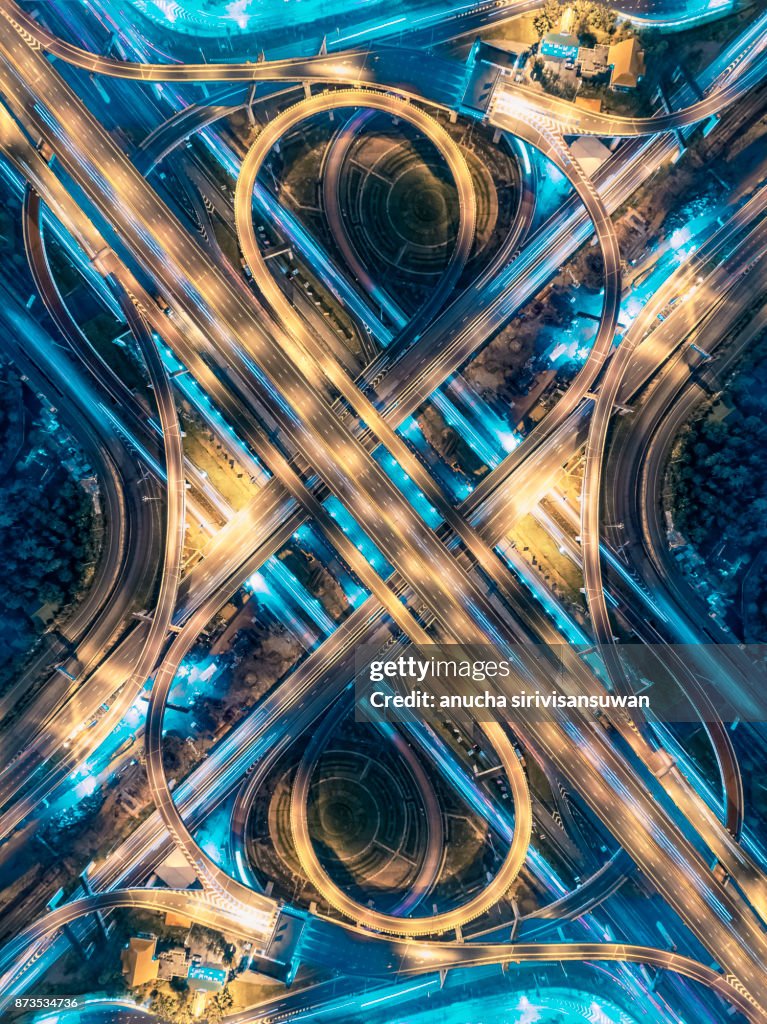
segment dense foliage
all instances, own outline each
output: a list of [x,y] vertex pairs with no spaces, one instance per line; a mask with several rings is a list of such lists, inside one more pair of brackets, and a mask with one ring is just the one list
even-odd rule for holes
[[676,469],[677,496],[675,520],[682,533],[701,551],[718,541],[734,541],[746,552],[762,544],[767,528],[767,372],[767,340],[763,339],[729,385],[724,398],[732,410],[724,419],[710,413],[692,424],[685,439]]
[[74,597],[82,578],[84,564],[89,557],[91,532],[91,506],[84,489],[58,464],[47,466],[52,438],[37,426],[21,436],[15,431],[23,414],[15,389],[8,388],[0,401],[0,452],[11,455],[0,472],[0,575],[0,680],[4,680],[14,672],[18,662],[29,649],[40,629],[34,615],[42,606],[63,607]]
[[767,637],[767,557],[764,550],[767,533],[767,351],[767,338],[762,337],[728,384],[721,403],[709,407],[701,418],[692,423],[683,439],[679,458],[673,469],[675,525],[719,574],[718,588],[735,600],[734,609],[741,619],[739,631],[747,642],[763,642]]
[[67,476],[54,487],[47,487],[36,493],[23,478],[0,480],[0,563],[4,567],[0,579],[0,620],[3,638],[11,654],[26,650],[36,632],[31,616],[43,605],[63,606],[72,598],[80,580],[88,548],[88,500],[81,488]]

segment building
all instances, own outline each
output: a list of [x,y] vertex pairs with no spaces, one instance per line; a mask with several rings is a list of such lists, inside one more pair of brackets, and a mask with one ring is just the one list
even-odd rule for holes
[[577,60],[582,78],[590,79],[609,72],[609,47],[605,45],[598,45],[591,48],[587,47],[579,47],[577,54]]
[[505,69],[516,70],[524,67],[530,52],[529,45],[520,42],[503,40],[495,43],[480,42],[476,50],[475,61],[482,61]]
[[181,914],[171,911],[167,911],[165,918],[165,925],[171,927],[190,928],[192,924],[191,918]]
[[190,990],[212,992],[219,991],[226,983],[228,976],[228,970],[218,965],[205,962],[193,963],[189,969],[187,977]]
[[572,154],[587,175],[591,178],[598,169],[610,157],[610,151],[597,137],[586,135],[576,139],[570,147]]
[[177,947],[163,952],[159,955],[158,962],[159,966],[158,977],[164,980],[170,980],[175,977],[187,978],[190,970],[190,955],[189,950],[184,947]]
[[645,60],[644,53],[636,36],[613,45],[609,49],[608,63],[612,66],[610,85],[613,90],[630,90],[635,89],[645,73]]
[[175,849],[156,869],[156,874],[169,888],[178,889],[186,889],[196,881],[196,875],[182,852]]
[[[741,544],[734,540],[720,542],[714,550],[713,566],[726,575],[731,575],[737,572],[743,563],[749,559]],[[727,415],[732,411],[725,409]]]
[[131,988],[139,986],[154,980],[158,977],[159,964],[155,956],[157,940],[154,935],[139,935],[130,938],[128,946],[121,952],[122,972],[126,977],[126,984]]
[[599,97],[593,98],[578,96],[575,100],[575,106],[576,106],[589,111],[600,113],[602,109],[602,101]]
[[550,32],[543,38],[540,48],[540,55],[548,60],[561,61],[576,61],[579,47],[577,37],[568,33],[558,32]]

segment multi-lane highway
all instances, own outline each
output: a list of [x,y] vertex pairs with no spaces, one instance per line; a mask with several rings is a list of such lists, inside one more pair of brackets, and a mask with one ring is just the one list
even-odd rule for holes
[[[230,876],[195,841],[188,814],[204,815],[261,752],[284,750],[337,697],[349,673],[354,644],[399,633],[399,642],[492,643],[519,666],[511,686],[516,692],[542,678],[561,693],[555,658],[516,647],[520,639],[560,643],[559,630],[508,570],[495,549],[509,525],[508,494],[528,508],[552,487],[551,475],[578,450],[589,421],[580,547],[592,633],[614,678],[613,623],[601,574],[600,496],[607,430],[645,339],[639,325],[614,349],[621,297],[621,253],[610,213],[676,145],[667,134],[719,113],[749,93],[765,74],[765,35],[746,28],[701,98],[668,115],[634,119],[598,115],[510,82],[497,89],[488,118],[561,170],[577,196],[541,229],[509,270],[503,265],[529,230],[535,177],[528,175],[517,223],[502,253],[464,295],[448,302],[472,250],[475,230],[475,189],[460,147],[416,101],[445,109],[460,107],[462,68],[418,49],[380,48],[250,64],[140,64],[92,54],[51,34],[9,0],[0,3],[1,148],[115,289],[148,368],[158,405],[164,453],[165,543],[152,613],[80,687],[48,697],[48,711],[29,721],[21,742],[43,767],[70,731],[54,728],[61,711],[117,695],[99,727],[64,758],[75,764],[154,676],[146,730],[147,772],[159,816],[142,825],[99,876],[96,895],[65,904],[22,932],[3,952],[4,992],[36,970],[29,952],[41,950],[58,928],[94,910],[128,906],[175,910],[267,949],[280,914],[280,903]],[[300,955],[320,967],[343,963],[348,974],[407,973],[513,961],[617,960],[668,969],[708,986],[754,1021],[767,1017],[765,880],[756,860],[739,846],[689,778],[664,761],[624,714],[606,714],[607,729],[582,715],[551,712],[537,721],[513,713],[482,724],[483,743],[509,786],[514,825],[494,874],[475,897],[431,915],[411,916],[417,900],[402,900],[397,914],[384,914],[350,897],[326,872],[314,847],[306,811],[318,743],[299,763],[290,802],[291,836],[303,873],[325,902],[367,933],[311,918]],[[288,300],[261,252],[251,207],[259,170],[287,132],[315,114],[347,108],[382,111],[408,122],[432,140],[452,173],[461,212],[456,247],[437,294],[419,314],[418,331],[393,308],[392,322],[401,330],[390,351],[355,376],[328,343],[321,320]],[[202,788],[172,794],[163,767],[163,716],[178,668],[211,618],[254,569],[279,548],[308,515],[370,595],[250,718],[248,748],[234,759],[234,747],[221,748],[199,772]],[[601,248],[605,287],[599,326],[585,364],[541,424],[458,509],[422,459],[396,430],[419,405],[592,230]],[[223,264],[220,245],[193,237],[44,54],[48,53],[88,72],[147,82],[303,82],[331,86],[273,116],[248,151],[240,171],[233,210],[237,236],[258,293]],[[495,907],[533,857],[534,803],[513,736],[600,821],[719,969],[639,942],[457,943],[392,940],[383,934],[418,937],[460,930]],[[274,477],[240,516],[230,516],[186,582],[180,579],[187,475],[206,493],[185,462],[172,387],[151,331],[160,336]],[[129,887],[171,843],[184,852],[203,889],[185,894]],[[89,366],[95,362],[44,265],[39,233],[27,232],[37,282],[56,325]],[[649,136],[625,146],[593,182],[578,166],[563,135]],[[553,901],[567,919],[593,909],[617,889],[623,863],[616,857],[583,890]],[[350,139],[366,118],[353,116],[328,152],[327,214],[338,219],[338,187]],[[331,494],[395,569],[385,579],[323,503]],[[724,772],[736,833],[744,815],[733,748],[721,731],[712,733]],[[8,813],[7,829],[22,821],[63,776],[53,765]],[[433,526],[381,466],[384,451],[437,516]],[[602,692],[593,666],[577,660],[569,685],[584,693]],[[168,121],[175,139],[216,119],[196,113]],[[117,384],[112,394],[142,431],[143,413]],[[739,279],[737,270],[712,282],[712,295],[727,294]],[[447,779],[478,799],[478,785],[452,770]],[[743,274],[752,272],[762,250],[754,231]],[[374,299],[378,283],[352,262],[351,270]],[[432,888],[438,858],[429,852],[422,888]],[[147,144],[154,161],[172,151],[173,140]],[[31,774],[8,782],[6,798],[28,785]],[[762,210],[734,215],[738,230]],[[30,140],[41,139],[54,158],[43,157]],[[689,406],[666,422],[666,439]],[[655,353],[645,363],[651,375],[663,360]],[[737,885],[722,885],[721,865]]]

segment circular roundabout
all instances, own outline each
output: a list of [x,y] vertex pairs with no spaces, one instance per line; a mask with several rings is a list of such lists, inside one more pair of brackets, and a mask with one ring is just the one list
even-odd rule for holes
[[[319,757],[307,804],[307,824],[334,882],[352,889],[361,900],[371,900],[401,914],[420,902],[437,882],[444,851],[443,820],[439,800],[425,770],[409,747],[407,757],[399,757],[399,746],[382,748],[374,734],[336,734]],[[293,845],[290,824],[291,791],[297,767],[295,763],[279,769],[263,782],[249,812],[245,847],[248,861],[261,878],[280,878],[286,891],[292,891],[303,870]]]
[[386,266],[403,275],[434,275],[444,271],[455,244],[460,216],[457,191],[444,163],[435,149],[425,139],[403,135],[400,125],[395,136],[379,116],[373,123],[376,133],[362,133],[348,155],[340,185],[340,194],[345,224],[353,245],[368,268]]
[[532,828],[532,806],[526,778],[518,757],[504,729],[496,722],[482,724],[482,729],[499,758],[512,794],[515,820],[512,840],[502,864],[494,878],[473,897],[455,908],[425,917],[403,917],[378,911],[360,902],[334,881],[318,854],[306,811],[320,750],[320,742],[311,743],[297,769],[291,795],[290,820],[294,846],[304,873],[326,902],[345,916],[373,930],[394,935],[413,936],[441,934],[459,928],[487,911],[503,897],[521,870],[527,857]]

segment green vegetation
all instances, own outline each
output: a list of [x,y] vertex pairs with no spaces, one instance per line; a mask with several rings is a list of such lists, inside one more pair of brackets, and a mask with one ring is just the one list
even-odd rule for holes
[[[767,335],[762,335],[729,383],[722,397],[708,405],[703,415],[688,426],[682,440],[678,457],[672,468],[671,481],[673,489],[675,526],[699,552],[714,552],[711,568],[718,571],[721,578],[720,588],[730,596],[742,587],[742,615],[748,640],[764,640],[767,635],[767,580],[762,559],[753,565],[764,545],[767,526]],[[755,568],[754,572],[737,572],[743,567]]]
[[744,579],[742,610],[743,616],[744,638],[747,642],[764,642],[767,631],[765,627],[767,623],[767,568],[762,557],[754,567],[756,571],[747,575],[749,587]]
[[2,254],[4,270],[9,279],[19,274],[19,279],[28,279],[28,266],[24,251],[22,235],[22,220],[19,206],[15,203],[9,202],[7,194],[0,208],[0,254]]
[[534,62],[531,75],[533,79],[539,81],[546,92],[569,101],[574,100],[578,92],[578,88],[575,79],[569,80],[561,80],[559,71],[552,73],[546,69],[544,60],[539,57]]
[[767,345],[767,338],[762,338],[745,364],[729,385],[724,397],[725,409],[720,402],[708,408],[707,413],[688,428],[674,474],[677,498],[675,517],[676,525],[697,548],[705,549],[707,545],[733,540],[746,552],[763,542],[767,520]]
[[[149,910],[134,908],[120,908],[109,914],[110,929],[107,941],[101,937],[88,948],[88,956],[83,956],[81,949],[72,948],[38,980],[36,994],[57,996],[64,992],[73,995],[98,992],[108,997],[125,998],[128,991],[122,969],[120,955],[132,936],[142,933],[155,935],[158,939],[158,950],[183,945],[189,929],[166,925],[162,916]],[[134,991],[138,1002],[148,997],[150,988],[155,982]]]
[[697,74],[730,41],[767,6],[764,0],[758,0],[745,6],[724,18],[706,22],[692,28],[670,32],[655,28],[647,28],[640,31],[642,44],[646,51],[649,66],[653,63],[671,62],[671,64],[683,64],[690,73]]
[[[527,395],[535,377],[542,368],[534,359],[541,349],[542,327],[564,327],[572,321],[573,307],[569,300],[571,280],[560,274],[554,283],[532,299],[470,361],[463,370],[465,377],[484,398],[517,407],[520,397]],[[602,286],[601,262],[598,270],[593,273],[594,291]],[[516,419],[522,419],[528,412],[520,413],[516,407],[513,414]],[[588,253],[599,258],[599,253],[589,247]],[[587,278],[585,287],[591,287],[591,281]],[[524,385],[523,378],[530,376]]]
[[[179,992],[155,989],[150,995],[149,1008],[160,1020],[169,1024],[190,1024],[199,1019],[192,1014],[190,993],[187,989]],[[203,1018],[206,1024],[218,1024],[231,1011],[234,1001],[227,985],[222,990],[207,999]]]
[[[551,31],[566,32],[576,38],[581,47],[609,46],[638,35],[630,21],[622,20],[606,5],[588,0],[578,0],[574,3],[547,0],[544,6],[532,19],[532,26],[539,42]],[[622,93],[613,90],[608,82],[609,74],[605,72],[594,78],[581,77],[573,70],[569,70],[560,62],[546,60],[542,53],[533,62],[530,69],[531,78],[540,83],[546,93],[571,101],[578,96],[601,100],[605,108],[616,114],[639,116],[649,115],[652,111],[651,97],[655,87],[649,86],[646,78],[640,81],[638,88]]]
[[401,237],[415,245],[433,247],[444,245],[454,234],[458,218],[458,205],[454,185],[440,169],[423,163],[405,171],[389,190],[388,199],[389,218],[393,229]]
[[561,16],[562,8],[558,0],[547,0],[543,8],[533,17],[533,25],[538,35],[541,39],[557,25]]
[[213,486],[235,511],[240,509],[253,499],[256,492],[248,472],[243,465],[230,457],[228,452],[208,428],[192,405],[184,399],[181,403],[180,414],[182,427],[185,433],[184,444],[184,452],[194,465],[205,474]]
[[615,36],[615,40],[626,37],[630,32],[628,23],[618,23],[617,15],[607,5],[589,0],[577,0],[572,4],[567,4],[558,0],[546,0],[545,6],[533,17],[533,25],[540,38],[559,27],[560,20],[566,8],[571,9],[573,13],[572,33],[578,36],[584,45],[592,45],[596,42],[602,42],[605,35]]
[[585,38],[590,34],[594,37],[594,41],[600,41],[600,35],[606,34],[613,35],[617,33],[617,38],[625,38],[630,32],[630,25],[627,21],[619,23],[615,11],[605,4],[588,0],[577,0],[571,5],[574,13],[573,32],[583,40],[583,45],[588,45],[591,40]]
[[418,415],[418,422],[427,441],[431,446],[456,472],[464,472],[470,475],[482,476],[488,469],[475,453],[471,446],[454,427],[450,426],[434,406],[428,402]]
[[401,309],[411,313],[426,300],[448,263],[455,244],[459,215],[456,189],[448,169],[429,141],[417,135],[411,127],[399,125],[363,135],[351,151],[352,164],[342,178],[341,197],[344,210],[360,212],[346,221],[350,239],[367,268],[384,268],[389,292],[395,294]]
[[[91,556],[92,508],[86,492],[60,463],[62,453],[55,443],[51,425],[42,423],[39,409],[25,408],[19,388],[9,387],[3,389],[0,399],[0,451],[10,454],[9,464],[0,466],[0,556],[3,571],[0,586],[0,634],[3,639],[3,651],[0,655],[0,681],[11,678],[43,626],[35,614],[43,607],[52,615],[72,601],[83,582],[85,565]],[[33,422],[25,434],[22,424],[31,418]],[[4,372],[13,380],[13,372],[8,368]],[[31,406],[31,396],[26,392],[25,396]]]
[[[108,311],[100,311],[80,325],[94,349],[113,370],[128,388],[140,394],[147,388],[148,380],[142,357],[135,342],[130,334],[125,335],[125,325],[120,323]],[[116,341],[121,335],[125,336],[120,344]]]
[[312,552],[304,549],[297,544],[291,544],[277,555],[288,569],[309,592],[312,596],[319,600],[332,619],[339,621],[349,611],[349,604],[342,588],[333,575]]
[[220,992],[215,994],[208,1002],[206,1006],[206,1015],[208,1024],[217,1024],[230,1012],[234,1002],[233,997],[227,985]]
[[88,554],[89,501],[81,488],[69,478],[63,478],[57,486],[37,492],[31,502],[29,482],[22,478],[0,482],[0,556],[4,569],[0,583],[0,604],[3,608],[3,628],[8,631],[8,642],[20,650],[35,627],[30,615],[44,604],[62,607],[74,596],[82,576],[82,566]]
[[24,415],[22,389],[19,378],[7,368],[5,375],[4,388],[0,402],[0,474],[5,475],[8,468],[12,465],[24,442]]

